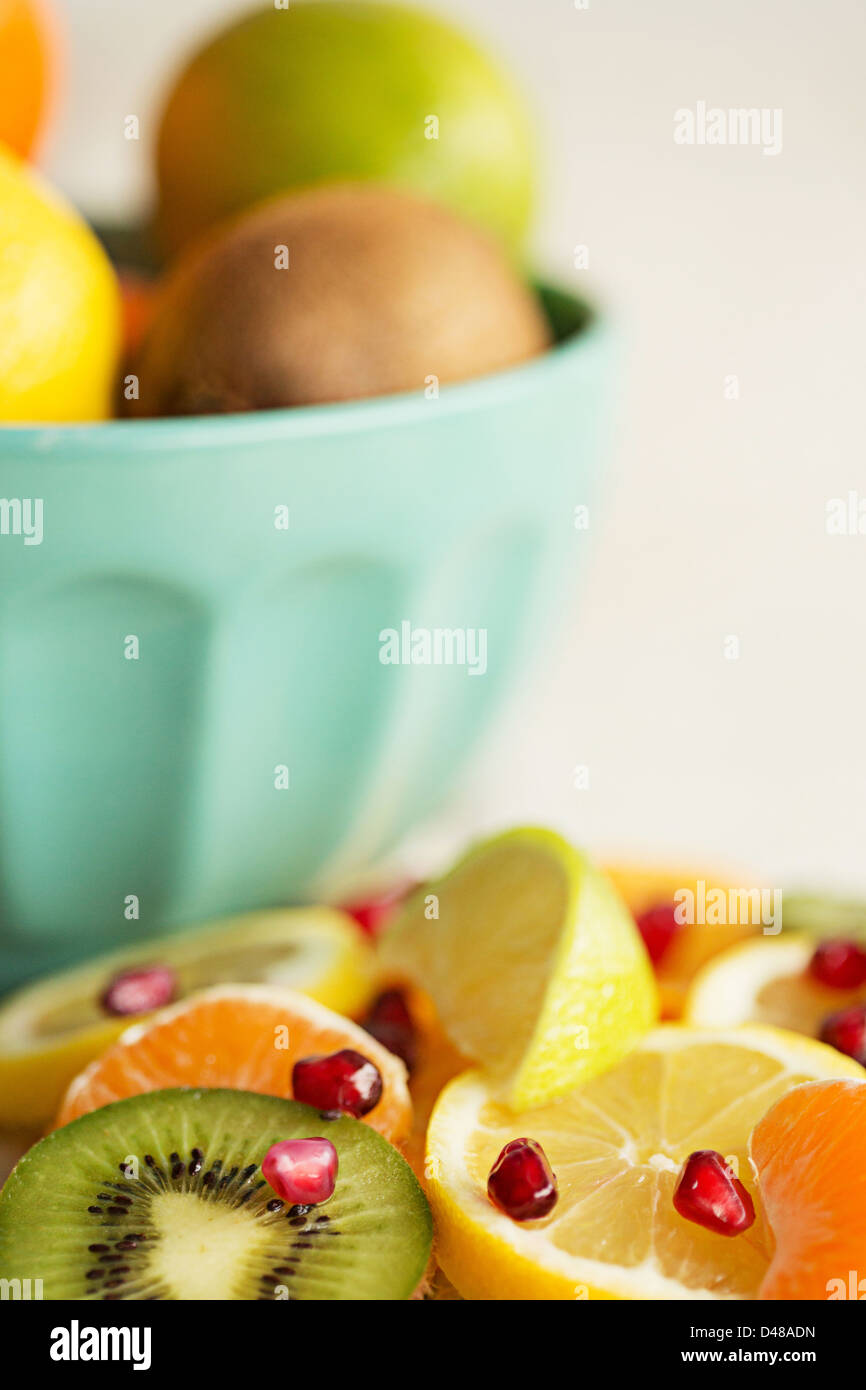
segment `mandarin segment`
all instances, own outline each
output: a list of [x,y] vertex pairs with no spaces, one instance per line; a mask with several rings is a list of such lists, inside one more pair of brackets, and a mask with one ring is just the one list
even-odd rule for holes
[[840,1080],[807,1083],[785,1094],[756,1125],[750,1143],[751,1158],[757,1172],[762,1200],[775,1238],[775,1251],[757,1296],[773,1300],[833,1300],[862,1297],[866,1278],[866,1169],[862,1163],[866,1133],[866,1081]]
[[411,1131],[403,1147],[404,1154],[423,1187],[425,1180],[425,1151],[428,1124],[437,1100],[446,1084],[469,1067],[469,1063],[449,1041],[436,1015],[432,1000],[420,990],[410,988],[407,992],[409,1009],[417,1031],[417,1057],[408,1081],[413,1110]]

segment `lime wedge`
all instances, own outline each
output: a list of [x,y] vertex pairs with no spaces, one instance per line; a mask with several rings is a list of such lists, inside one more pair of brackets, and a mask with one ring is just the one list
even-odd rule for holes
[[544,1103],[615,1064],[638,1042],[657,1017],[657,996],[651,965],[631,915],[606,877],[583,854],[558,835],[545,829],[521,828],[496,837],[475,848],[440,881],[427,884],[410,899],[381,943],[384,967],[415,980],[432,996],[446,1030],[459,1050],[485,1067],[490,1081],[515,1109]]

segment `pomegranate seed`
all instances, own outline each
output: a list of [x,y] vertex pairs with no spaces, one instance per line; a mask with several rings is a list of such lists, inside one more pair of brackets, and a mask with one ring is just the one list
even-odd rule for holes
[[854,941],[843,939],[831,939],[820,942],[809,963],[809,972],[813,978],[822,984],[834,989],[855,989],[866,983],[866,951]]
[[324,1137],[279,1141],[270,1147],[262,1163],[262,1174],[279,1198],[290,1204],[318,1205],[328,1200],[334,1193],[338,1168],[338,1156],[334,1145]]
[[344,1049],[329,1055],[308,1057],[300,1060],[294,1065],[292,1076],[293,1097],[324,1111],[342,1111],[356,1118],[363,1116],[375,1107],[382,1095],[383,1085],[381,1073],[374,1063],[357,1051],[350,1049]]
[[371,1009],[370,1018],[380,1023],[384,1023],[410,1031],[414,1031],[414,1025],[403,991],[393,988],[380,993]]
[[674,1207],[681,1216],[717,1234],[731,1236],[740,1234],[751,1226],[755,1219],[753,1202],[746,1188],[730,1171],[722,1154],[712,1150],[703,1150],[691,1153],[681,1168],[673,1198]]
[[547,1215],[555,1205],[558,1197],[556,1180],[542,1146],[531,1138],[518,1138],[505,1145],[491,1169],[488,1177],[487,1190],[491,1202],[513,1220],[520,1222],[539,1219]]
[[635,921],[653,965],[657,964],[665,955],[682,925],[675,917],[676,908],[673,903],[660,903],[637,915]]
[[866,1006],[854,1005],[850,1007],[829,1015],[823,1022],[819,1036],[821,1041],[831,1045],[842,1053],[866,1066]]
[[174,1000],[177,990],[177,981],[174,972],[168,967],[157,965],[127,970],[118,974],[110,983],[102,995],[100,1001],[103,1009],[109,1013],[120,1016],[145,1013],[159,1008]]
[[353,917],[365,933],[376,935],[393,915],[404,899],[417,885],[410,881],[404,881],[375,896],[343,905],[342,910]]
[[378,996],[363,1024],[364,1028],[386,1048],[404,1061],[408,1071],[412,1070],[417,1060],[417,1040],[415,1027],[403,993],[398,989],[388,989]]

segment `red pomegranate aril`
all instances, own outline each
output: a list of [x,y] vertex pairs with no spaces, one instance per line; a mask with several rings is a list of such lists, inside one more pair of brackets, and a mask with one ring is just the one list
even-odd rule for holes
[[378,1023],[386,1023],[392,1026],[401,1028],[407,1031],[414,1031],[414,1025],[404,993],[396,987],[383,992],[378,996],[370,1010],[369,1018]]
[[720,1235],[736,1237],[754,1224],[755,1212],[751,1196],[740,1180],[733,1175],[721,1154],[710,1149],[691,1153],[681,1168],[673,1197],[673,1206],[682,1217]]
[[489,1198],[495,1206],[514,1221],[521,1222],[540,1219],[548,1215],[555,1205],[558,1197],[556,1178],[541,1145],[531,1138],[518,1138],[505,1145],[489,1173],[487,1187]]
[[116,975],[102,995],[100,1002],[106,1012],[119,1016],[139,1014],[155,1010],[171,1002],[177,994],[177,980],[174,972],[168,967],[156,965],[127,970]]
[[819,1034],[820,1040],[860,1063],[866,1066],[866,1006],[854,1005],[829,1015],[824,1021]]
[[363,931],[371,935],[377,935],[394,914],[405,898],[417,885],[409,880],[393,886],[379,894],[343,905],[342,910],[354,918]]
[[292,1205],[321,1205],[332,1196],[335,1188],[338,1168],[338,1156],[334,1145],[324,1137],[279,1141],[269,1148],[262,1163],[262,1175],[279,1198]]
[[822,941],[817,947],[809,963],[809,974],[817,981],[830,988],[844,990],[858,988],[866,983],[866,951],[855,941],[839,938]]
[[667,952],[682,925],[676,918],[676,907],[674,903],[660,903],[635,916],[635,921],[653,965],[659,963]]
[[332,1054],[304,1058],[295,1063],[292,1075],[293,1098],[324,1111],[341,1111],[357,1118],[369,1113],[382,1097],[383,1083],[381,1073],[372,1061],[354,1049],[344,1049]]
[[363,1023],[365,1030],[390,1051],[402,1059],[410,1073],[417,1062],[417,1039],[415,1026],[403,992],[398,989],[389,989],[379,995]]

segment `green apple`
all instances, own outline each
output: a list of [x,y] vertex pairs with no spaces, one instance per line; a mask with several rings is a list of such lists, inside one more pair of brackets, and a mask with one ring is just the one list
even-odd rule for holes
[[461,33],[431,15],[401,6],[357,0],[291,0],[284,9],[273,5],[233,23],[197,53],[175,83],[163,113],[158,140],[159,236],[170,254],[219,221],[271,195],[327,181],[378,181],[428,195],[490,231],[519,257],[532,212],[534,145],[531,123],[519,91],[494,62]]

